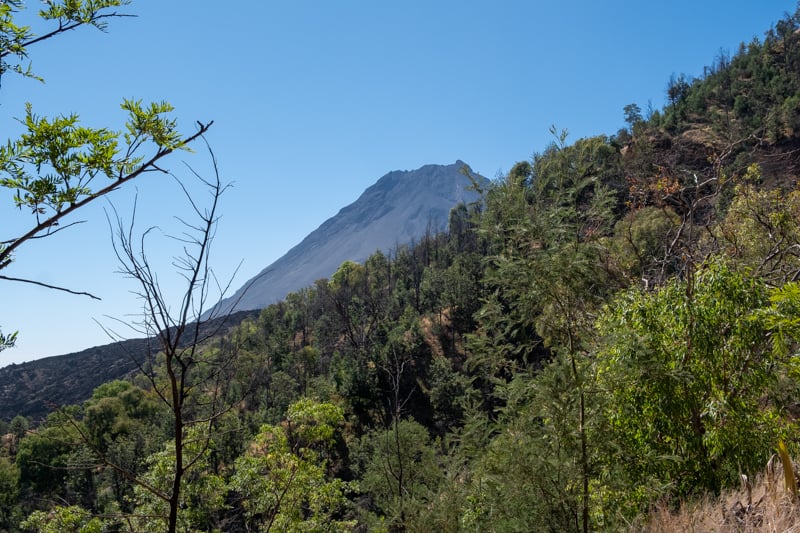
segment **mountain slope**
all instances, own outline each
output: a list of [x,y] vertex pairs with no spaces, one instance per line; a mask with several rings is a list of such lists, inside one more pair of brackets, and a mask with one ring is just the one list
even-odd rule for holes
[[[306,237],[303,241],[242,286],[236,293],[218,304],[215,313],[263,308],[284,298],[288,293],[313,284],[317,279],[329,277],[346,260],[361,262],[377,250],[388,252],[400,244],[405,244],[421,237],[429,230],[435,232],[446,229],[449,213],[457,203],[477,200],[478,194],[470,189],[471,181],[463,171],[471,172],[466,164],[459,160],[449,165],[427,165],[412,171],[394,171],[387,174],[370,187],[353,203],[345,207]],[[476,176],[482,182],[487,179]]]

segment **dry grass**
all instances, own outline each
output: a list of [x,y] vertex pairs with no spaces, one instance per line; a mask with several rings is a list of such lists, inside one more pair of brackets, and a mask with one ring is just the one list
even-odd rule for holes
[[739,490],[726,490],[718,497],[706,497],[699,501],[683,503],[677,511],[672,510],[670,505],[666,504],[658,506],[645,518],[646,525],[636,527],[631,530],[651,533],[662,532],[698,533],[713,532],[773,533],[794,532],[800,533],[800,501],[785,488],[783,473],[780,460],[772,461],[765,471],[752,484],[744,479]]

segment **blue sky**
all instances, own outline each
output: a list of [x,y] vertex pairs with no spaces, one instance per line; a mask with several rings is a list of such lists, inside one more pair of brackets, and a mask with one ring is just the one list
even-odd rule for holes
[[[43,83],[4,75],[0,92],[0,143],[16,134],[26,101],[41,115],[77,112],[85,125],[121,129],[124,117],[118,106],[123,98],[170,101],[188,133],[196,120],[215,122],[207,137],[217,157],[223,178],[235,185],[222,199],[222,216],[211,260],[219,276],[228,277],[241,262],[234,289],[259,272],[389,171],[463,160],[491,179],[550,143],[549,126],[569,129],[571,139],[615,132],[624,125],[622,109],[628,103],[661,108],[670,74],[700,75],[721,51],[735,53],[739,43],[760,36],[796,3],[788,0],[730,1],[485,1],[256,1],[227,4],[194,0],[138,0],[123,10],[138,17],[113,20],[107,35],[87,27],[30,48],[33,69],[47,81]],[[19,330],[18,347],[0,353],[0,366],[75,351],[110,341],[97,322],[116,328],[139,310],[132,283],[114,272],[117,267],[104,214],[110,203],[100,202],[74,219],[88,221],[50,239],[27,244],[4,273],[97,293],[101,302],[17,283],[1,282],[0,325],[5,332]],[[167,232],[178,230],[171,216],[183,210],[179,190],[162,176],[151,175],[109,198],[125,218],[137,192],[139,226],[157,225]],[[0,240],[31,223],[30,215],[13,209],[9,195],[0,191]],[[184,162],[203,174],[209,172],[208,158],[201,152],[172,156],[169,167],[185,176]],[[162,283],[171,288],[178,284],[168,273],[169,251],[164,240],[153,243],[153,258],[164,266]]]

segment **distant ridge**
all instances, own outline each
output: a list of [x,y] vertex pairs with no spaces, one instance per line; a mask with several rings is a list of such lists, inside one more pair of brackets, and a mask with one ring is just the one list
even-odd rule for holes
[[[36,421],[42,420],[56,406],[79,404],[90,398],[95,388],[106,382],[127,377],[137,371],[138,365],[144,361],[149,348],[147,338],[138,338],[108,344],[69,354],[49,357],[19,364],[13,364],[0,368],[0,420],[9,420],[18,414],[29,417]],[[201,337],[217,330],[224,333],[245,319],[257,316],[257,312],[250,311],[215,319],[205,323],[200,331]]]
[[428,230],[435,232],[446,229],[450,210],[459,203],[475,201],[480,195],[471,189],[472,182],[467,174],[481,182],[487,182],[486,178],[473,174],[469,166],[461,160],[449,165],[427,165],[415,170],[389,172],[371,186],[353,203],[341,209],[339,213],[326,221],[293,248],[246,283],[230,297],[220,302],[215,309],[215,314],[242,310],[259,309],[282,300],[289,293],[311,285],[318,279],[330,277],[345,260],[362,262],[378,250],[388,253],[399,245],[406,244],[423,237]]

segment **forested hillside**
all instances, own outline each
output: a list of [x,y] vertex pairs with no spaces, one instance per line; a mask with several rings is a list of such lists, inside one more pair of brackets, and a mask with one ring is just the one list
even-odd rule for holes
[[[683,503],[714,496],[761,472],[780,445],[800,457],[798,341],[800,337],[800,193],[797,188],[800,146],[800,10],[733,55],[717,57],[701,78],[671,77],[666,107],[644,113],[635,103],[623,110],[628,127],[611,135],[574,140],[553,128],[553,143],[482,190],[482,200],[452,210],[447,232],[429,235],[389,256],[377,252],[363,264],[345,262],[332,277],[295,293],[193,351],[177,419],[173,368],[156,366],[133,380],[104,383],[83,405],[63,406],[38,427],[20,416],[6,426],[0,454],[0,529],[15,531],[610,531],[641,530],[652,522],[654,505],[671,514]],[[747,522],[767,523],[761,508],[719,515],[719,529]]]

